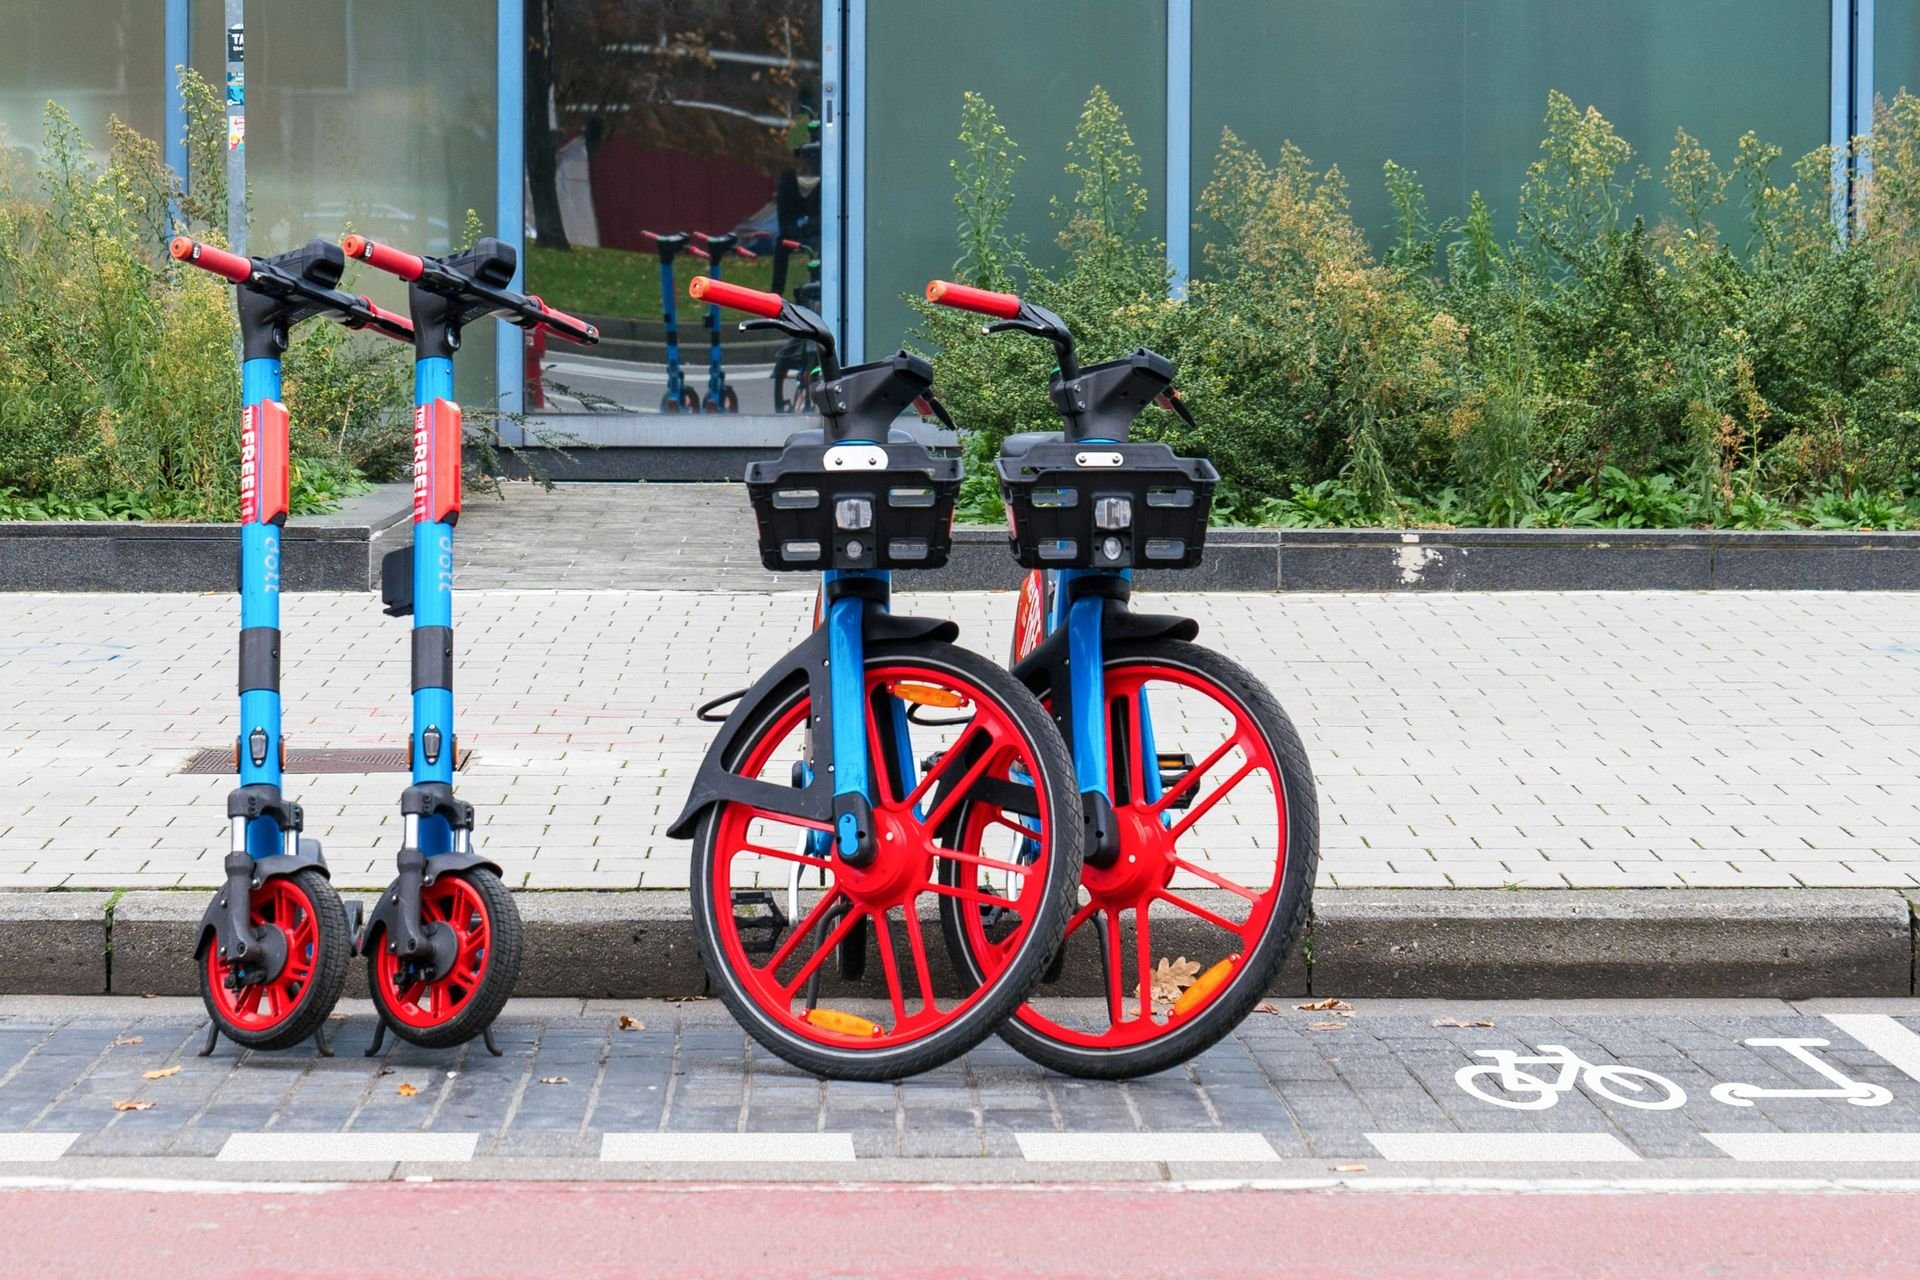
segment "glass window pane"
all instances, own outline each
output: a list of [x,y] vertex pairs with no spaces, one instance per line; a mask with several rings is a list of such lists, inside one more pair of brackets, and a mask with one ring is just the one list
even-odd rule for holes
[[[732,314],[723,319],[717,361],[707,309],[686,299],[685,286],[694,274],[712,274],[817,304],[821,201],[816,116],[820,99],[821,0],[526,0],[530,25],[527,79],[528,288],[558,307],[598,324],[603,341],[588,351],[557,340],[537,345],[538,376],[528,379],[526,407],[551,412],[699,412],[705,404],[765,414],[792,400],[806,353],[776,333],[739,334]],[[663,308],[662,252],[648,231],[669,237],[676,330],[670,339]],[[731,247],[712,264],[693,253],[704,235]],[[679,233],[691,248],[673,247]]]
[[1875,11],[1874,57],[1876,96],[1891,100],[1898,92],[1920,93],[1920,4],[1912,0],[1881,0]]
[[84,137],[104,146],[106,120],[113,115],[147,136],[158,139],[164,123],[163,44],[164,6],[156,0],[0,0],[0,125],[6,131],[6,145],[37,151],[43,134],[43,114],[49,100],[57,100],[74,117]]
[[[1392,221],[1380,169],[1388,158],[1418,171],[1436,218],[1462,214],[1474,189],[1483,192],[1503,232],[1511,232],[1524,171],[1537,155],[1548,93],[1555,89],[1602,112],[1658,178],[1680,126],[1707,145],[1724,165],[1748,129],[1796,157],[1827,143],[1830,9],[1828,0],[1619,0],[1578,5],[1548,0],[1195,0],[1194,180],[1197,193],[1208,181],[1224,126],[1272,157],[1290,139],[1322,169],[1337,164],[1350,182],[1354,217],[1379,240]],[[1653,181],[1642,185],[1638,211],[1658,216],[1665,198]]]
[[975,91],[991,102],[1027,160],[1018,175],[1011,227],[1043,261],[1050,257],[1057,228],[1050,218],[1050,197],[1071,195],[1065,152],[1086,99],[1096,85],[1105,86],[1123,112],[1142,160],[1142,179],[1151,196],[1142,231],[1156,237],[1164,233],[1166,14],[1165,0],[985,0],[879,0],[869,3],[866,129],[866,328],[868,355],[894,348],[915,320],[903,297],[951,268],[956,256],[953,162],[964,92]]

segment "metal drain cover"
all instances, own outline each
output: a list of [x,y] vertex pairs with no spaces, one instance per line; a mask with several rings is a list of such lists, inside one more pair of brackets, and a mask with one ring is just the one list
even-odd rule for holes
[[[406,748],[288,748],[284,772],[289,775],[317,774],[409,773]],[[203,748],[194,752],[179,771],[183,775],[230,775],[236,772],[232,748]],[[471,758],[471,748],[457,748],[455,769],[464,768]]]

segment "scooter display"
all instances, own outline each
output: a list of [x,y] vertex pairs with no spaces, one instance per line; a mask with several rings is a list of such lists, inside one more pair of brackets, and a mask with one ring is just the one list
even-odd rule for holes
[[[1296,944],[1307,917],[1318,854],[1318,811],[1314,780],[1298,733],[1270,692],[1240,664],[1192,642],[1199,628],[1191,618],[1137,614],[1129,608],[1133,569],[1182,569],[1201,563],[1216,472],[1205,459],[1179,457],[1165,444],[1129,440],[1133,420],[1155,402],[1193,423],[1175,390],[1171,362],[1144,347],[1114,361],[1081,367],[1073,336],[1059,315],[1010,295],[935,280],[926,288],[929,301],[993,317],[986,331],[1017,331],[1048,339],[1058,360],[1048,390],[1065,430],[1014,435],[1005,440],[996,464],[1016,559],[1030,571],[1018,600],[1013,655],[1014,674],[1048,706],[1072,753],[1086,826],[1082,900],[1068,923],[1062,965],[1085,955],[1074,941],[1090,926],[1106,1001],[1090,1018],[1025,1005],[1001,1032],[1018,1051],[1053,1069],[1087,1078],[1132,1078],[1179,1064],[1223,1038],[1257,1005]],[[977,982],[1001,962],[991,932],[995,911],[953,894],[942,899],[944,936],[957,969]],[[998,892],[983,867],[947,864],[955,888],[990,897]],[[1158,938],[1197,960],[1190,973],[1155,964]],[[1218,851],[1224,868],[1212,864],[1201,850]]]
[[676,311],[677,291],[674,263],[679,253],[686,252],[704,260],[710,256],[685,233],[662,234],[643,230],[641,236],[654,244],[660,261],[662,307],[666,346],[667,388],[659,406],[662,413],[699,412],[700,396],[687,386],[683,371]]
[[402,340],[413,336],[408,320],[336,289],[346,261],[338,248],[320,239],[271,258],[248,258],[179,236],[169,246],[173,259],[223,277],[235,285],[242,349],[242,394],[239,562],[241,625],[239,641],[240,728],[234,753],[239,785],[228,797],[229,847],[223,866],[225,881],[200,919],[194,951],[200,992],[212,1023],[201,1056],[211,1054],[222,1034],[245,1049],[283,1049],[312,1036],[321,1054],[331,1056],[324,1026],[345,985],[353,943],[348,909],[332,885],[319,841],[303,837],[303,809],[282,792],[286,745],[282,732],[280,596],[283,567],[280,535],[290,510],[289,412],[281,401],[281,361],[296,325],[317,317]]
[[[1053,957],[1079,883],[1082,837],[1070,758],[1038,700],[1005,670],[955,645],[957,625],[891,613],[891,570],[938,567],[948,559],[960,463],[931,453],[891,423],[931,388],[932,367],[906,352],[843,370],[821,317],[776,295],[696,277],[690,296],[754,315],[742,328],[778,330],[820,351],[814,394],[826,426],[791,436],[777,460],[753,463],[746,476],[766,568],[823,574],[815,630],[752,685],[700,707],[703,720],[733,704],[668,835],[693,841],[690,881],[696,942],[714,988],[753,1038],[784,1060],[823,1077],[888,1080],[941,1065],[976,1045],[1018,1009]],[[950,900],[993,915],[965,992],[938,991],[920,907]],[[866,972],[870,941],[884,975],[885,1000],[843,1002],[826,984],[844,986]],[[994,875],[992,895],[977,886],[983,873]]]
[[[700,405],[704,412],[738,413],[739,409],[737,393],[726,381],[723,360],[721,307],[712,304],[708,309],[708,325],[710,341],[710,356],[707,391]],[[696,232],[693,236],[701,242],[710,260],[711,278],[717,281],[722,279],[724,262],[729,252],[751,261],[759,256],[740,245],[738,235],[730,233],[718,235]]]
[[461,510],[463,419],[453,396],[453,360],[466,324],[498,315],[525,329],[543,328],[583,345],[598,341],[597,329],[509,288],[518,257],[511,246],[489,236],[461,255],[443,259],[415,256],[352,234],[341,243],[346,255],[407,280],[416,357],[412,545],[389,554],[382,564],[382,598],[390,616],[411,616],[412,728],[408,744],[412,780],[401,796],[403,831],[396,876],[368,920],[357,947],[368,959],[370,991],[382,1023],[368,1054],[379,1052],[387,1030],[422,1047],[451,1047],[479,1035],[497,1056],[490,1028],[515,986],[521,961],[521,922],[498,866],[473,848],[474,808],[453,793],[459,746],[454,727],[452,598],[454,529]]

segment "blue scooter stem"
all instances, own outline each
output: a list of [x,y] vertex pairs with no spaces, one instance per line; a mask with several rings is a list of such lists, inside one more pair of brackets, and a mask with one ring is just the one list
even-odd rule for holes
[[[280,625],[281,529],[278,524],[257,517],[271,515],[256,502],[255,518],[240,527],[240,569],[241,629],[269,629],[277,635]],[[278,686],[244,689],[240,695],[239,772],[241,784],[281,785],[282,699]],[[251,413],[269,402],[278,402],[281,392],[281,363],[278,359],[258,358],[245,361],[242,367],[243,411]],[[263,816],[249,821],[245,840],[249,854],[256,859],[284,853],[283,834],[276,819]],[[243,465],[258,468],[258,457],[245,459]]]
[[[415,634],[426,628],[452,628],[453,523],[420,518],[413,527],[412,564],[414,589],[412,627]],[[454,702],[451,687],[432,685],[415,688],[412,695],[412,781],[452,783],[454,768]],[[453,400],[453,366],[449,359],[430,357],[415,362],[415,407],[423,411],[439,400]],[[429,857],[452,850],[452,830],[442,816],[422,818],[419,848]]]

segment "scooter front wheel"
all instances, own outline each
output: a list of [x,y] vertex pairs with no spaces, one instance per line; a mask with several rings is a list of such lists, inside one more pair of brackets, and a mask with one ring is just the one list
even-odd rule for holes
[[442,874],[421,892],[422,927],[450,929],[455,941],[453,964],[445,974],[430,973],[416,962],[401,958],[388,947],[384,930],[367,940],[370,994],[384,1023],[403,1039],[426,1048],[454,1047],[482,1033],[502,1011],[517,981],[523,949],[522,924],[512,896],[497,876],[483,867]]
[[266,880],[250,897],[250,922],[257,928],[280,930],[286,944],[286,961],[280,972],[266,982],[241,982],[232,965],[220,955],[217,940],[209,940],[199,972],[200,993],[209,1015],[221,1034],[245,1048],[260,1050],[285,1049],[313,1035],[324,1023],[344,990],[353,946],[343,902],[329,880],[318,870],[310,868]]
[[[1306,919],[1318,856],[1318,812],[1314,781],[1299,736],[1284,710],[1256,677],[1223,655],[1182,641],[1112,645],[1105,663],[1110,784],[1120,851],[1110,866],[1086,865],[1080,905],[1069,921],[1062,962],[1097,972],[1104,1000],[1092,1013],[1029,1003],[1000,1031],[1004,1039],[1028,1058],[1062,1073],[1100,1079],[1129,1079],[1179,1065],[1230,1033],[1260,1001],[1297,943]],[[945,942],[963,978],[973,978],[993,956],[992,913],[956,895],[941,899]],[[977,888],[976,869],[961,867],[957,888]]]
[[[891,1080],[936,1067],[976,1046],[1019,1006],[1045,969],[1060,939],[1079,874],[1082,837],[1070,760],[1042,706],[1002,668],[954,645],[873,645],[867,653],[862,706],[844,712],[863,715],[870,754],[873,850],[859,866],[836,854],[828,825],[747,802],[723,801],[707,809],[695,833],[691,880],[696,941],[713,985],[745,1029],[772,1053],[816,1075],[849,1080]],[[924,906],[956,892],[974,904],[985,900],[939,869],[948,864],[993,871],[998,886],[995,948],[970,990],[953,992],[932,967]],[[795,760],[812,762],[808,745],[814,712],[806,683],[796,683],[758,707],[724,766],[738,775],[792,786]],[[879,966],[842,955],[851,939],[871,937]],[[964,804],[974,820],[960,828],[950,818]],[[872,989],[852,980],[878,967]]]

